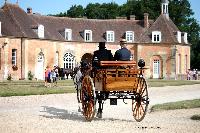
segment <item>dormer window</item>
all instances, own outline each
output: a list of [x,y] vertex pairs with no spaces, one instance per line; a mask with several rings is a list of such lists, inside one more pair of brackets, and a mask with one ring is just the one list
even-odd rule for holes
[[176,32],[176,36],[178,43],[181,43],[181,33],[182,32],[178,31]]
[[107,42],[114,42],[115,38],[114,33],[114,31],[106,31],[106,38]]
[[38,34],[39,39],[40,38],[44,38],[44,26],[43,25],[39,25],[38,28],[38,32],[37,30]]
[[184,32],[184,41],[187,45],[188,43],[187,34],[188,33]]
[[64,34],[65,39],[68,40],[72,40],[72,30],[70,29],[65,29]]
[[134,32],[132,31],[126,31],[126,41],[129,42],[134,42]]
[[84,39],[86,42],[91,41],[92,41],[92,31],[90,30],[85,30],[84,33]]
[[160,43],[161,41],[161,32],[159,31],[153,31],[152,34],[152,42],[155,43]]

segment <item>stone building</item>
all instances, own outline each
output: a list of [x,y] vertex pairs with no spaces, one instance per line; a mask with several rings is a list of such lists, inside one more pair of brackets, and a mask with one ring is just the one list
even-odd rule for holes
[[31,71],[37,79],[44,79],[44,69],[48,66],[52,67],[56,65],[62,68],[74,68],[81,60],[81,58],[86,58],[90,59],[94,51],[98,49],[98,42],[105,41],[107,49],[111,50],[113,54],[119,47],[119,40],[124,37],[128,43],[128,47],[132,53],[133,59],[137,61],[141,58],[145,59],[147,69],[145,71],[145,76],[148,78],[160,78],[173,79],[181,75],[186,74],[186,70],[190,67],[190,45],[187,40],[187,33],[181,32],[169,17],[168,8],[169,0],[162,0],[161,7],[162,11],[159,17],[155,21],[149,19],[147,13],[144,14],[144,20],[136,20],[134,16],[130,16],[129,20],[123,18],[104,20],[80,18],[55,17],[51,16],[45,16],[33,13],[31,8],[27,8],[26,12],[17,5],[6,3],[0,10],[0,79],[6,79],[9,73],[13,79],[27,79],[29,70]]

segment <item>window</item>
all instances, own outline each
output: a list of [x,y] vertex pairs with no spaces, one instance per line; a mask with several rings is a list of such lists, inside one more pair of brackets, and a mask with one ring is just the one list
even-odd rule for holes
[[168,14],[168,5],[167,4],[163,4],[163,6],[162,10],[163,14]]
[[12,65],[15,65],[16,67],[17,63],[17,50],[16,49],[12,49]]
[[187,34],[188,33],[184,32],[184,41],[187,45],[188,43]]
[[92,31],[90,30],[85,30],[84,34],[84,38],[86,42],[88,41],[92,41]]
[[64,60],[64,68],[68,68],[73,69],[75,64],[74,55],[73,55],[70,53],[66,53],[63,58]]
[[176,32],[176,36],[178,43],[181,43],[181,33],[182,32],[178,31]]
[[133,42],[134,40],[134,32],[132,31],[126,31],[126,38],[127,42]]
[[43,25],[39,25],[38,28],[38,37],[40,38],[44,38],[44,26]]
[[64,32],[65,36],[65,39],[68,40],[72,40],[72,30],[70,29],[65,29],[65,34]]
[[115,38],[114,37],[114,31],[106,31],[106,36],[107,42],[114,42]]
[[152,34],[152,42],[155,43],[160,43],[161,41],[161,32],[159,31],[153,31]]

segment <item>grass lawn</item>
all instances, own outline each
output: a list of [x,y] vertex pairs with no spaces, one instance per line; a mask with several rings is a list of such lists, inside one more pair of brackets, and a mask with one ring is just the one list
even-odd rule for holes
[[[156,111],[167,110],[184,109],[199,108],[200,108],[200,99],[195,99],[193,100],[187,100],[183,101],[175,102],[160,104],[159,104],[152,106],[151,110],[152,112]],[[189,119],[196,120],[200,120],[200,114],[195,114]]]
[[152,106],[151,110],[152,112],[156,111],[167,110],[184,109],[199,108],[200,108],[200,99],[195,99],[193,100],[188,100],[176,102],[165,103],[163,104],[159,104]]
[[[0,81],[0,97],[13,96],[35,95],[53,94],[66,93],[75,93],[75,90],[74,85],[72,80],[59,80],[57,86],[57,87],[46,88],[44,85],[44,81],[36,81],[21,80],[17,81]],[[200,84],[200,80],[196,81],[176,80],[162,80],[156,79],[158,80],[148,79],[147,82],[149,87],[155,87],[170,86],[187,85],[196,84]]]
[[72,80],[59,80],[57,86],[55,87],[48,87],[48,88],[44,86],[44,81],[6,81],[0,82],[0,95],[1,97],[12,96],[18,96],[33,95],[37,95],[52,94],[69,93],[75,93],[75,89]]
[[176,86],[185,85],[200,84],[200,80],[170,80],[156,79],[148,79],[147,82],[149,87],[156,87],[171,86]]

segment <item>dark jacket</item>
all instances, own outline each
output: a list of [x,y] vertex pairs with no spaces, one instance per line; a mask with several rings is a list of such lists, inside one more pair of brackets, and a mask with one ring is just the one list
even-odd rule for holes
[[111,52],[111,50],[103,49],[101,49],[96,51],[95,50],[92,61],[94,63],[91,65],[95,66],[99,66],[100,61],[112,61],[113,60],[113,56]]
[[129,50],[126,48],[122,48],[120,49],[115,52],[114,59],[120,61],[129,61],[131,56],[131,54],[130,50]]

